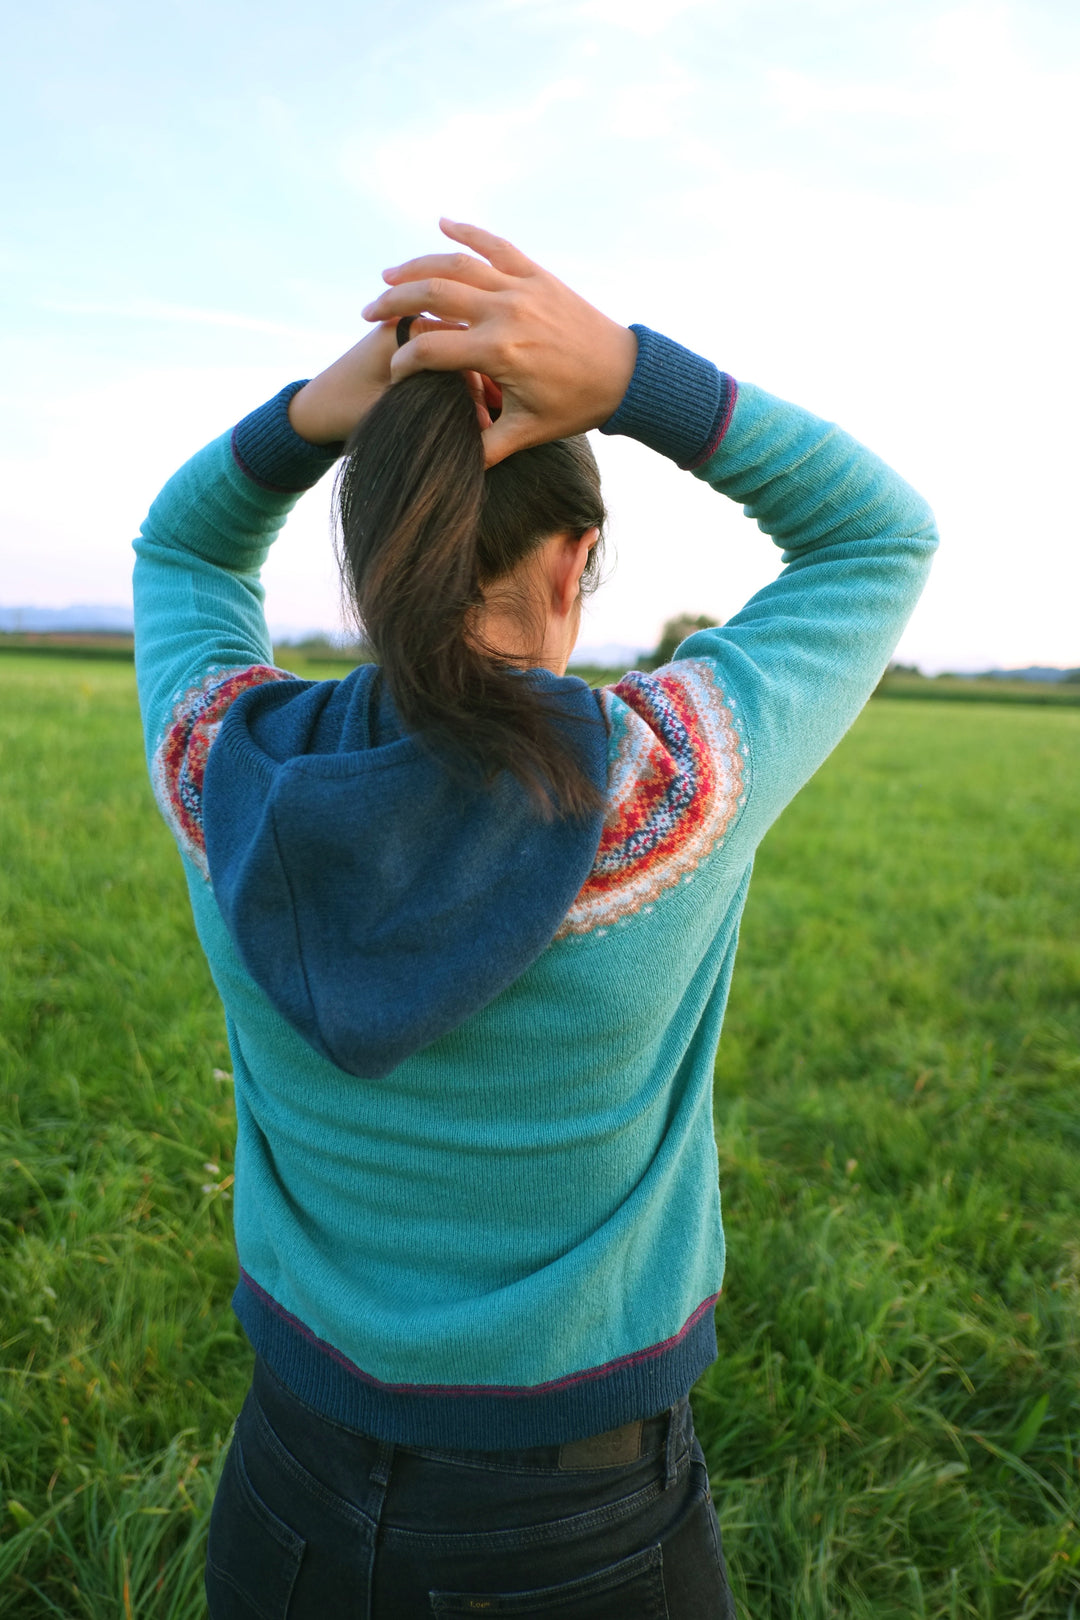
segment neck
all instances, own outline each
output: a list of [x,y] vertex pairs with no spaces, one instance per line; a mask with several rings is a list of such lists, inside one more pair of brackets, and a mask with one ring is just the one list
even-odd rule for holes
[[526,635],[519,620],[508,612],[500,612],[497,607],[490,607],[479,617],[476,628],[477,642],[494,655],[522,669],[544,668],[559,676],[565,675],[569,659],[576,641],[576,627],[550,614],[545,622],[543,635],[538,648]]

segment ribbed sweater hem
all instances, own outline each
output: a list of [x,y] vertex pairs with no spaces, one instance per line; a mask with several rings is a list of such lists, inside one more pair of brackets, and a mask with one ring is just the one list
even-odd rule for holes
[[253,1348],[298,1398],[327,1418],[381,1439],[404,1445],[497,1450],[556,1444],[605,1432],[632,1420],[654,1416],[682,1398],[718,1353],[713,1310],[718,1294],[705,1299],[673,1337],[605,1364],[535,1386],[476,1386],[393,1384],[375,1379],[282,1307],[243,1270],[232,1305]]

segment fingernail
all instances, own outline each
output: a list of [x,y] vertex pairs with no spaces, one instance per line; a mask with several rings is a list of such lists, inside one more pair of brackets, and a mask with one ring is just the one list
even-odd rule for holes
[[374,308],[374,302],[373,302],[366,305],[361,312],[363,318],[369,318]]

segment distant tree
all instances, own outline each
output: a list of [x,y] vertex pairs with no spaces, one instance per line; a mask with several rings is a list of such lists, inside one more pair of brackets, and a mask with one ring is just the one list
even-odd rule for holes
[[1080,669],[1073,669],[1066,672],[1062,677],[1063,682],[1076,684],[1080,682]]
[[655,669],[670,661],[680,643],[696,630],[712,628],[721,623],[715,616],[681,614],[664,623],[660,640],[654,651],[644,662],[648,668]]
[[291,652],[303,655],[308,660],[315,663],[336,663],[349,662],[356,664],[372,662],[373,658],[370,648],[361,640],[348,640],[321,632],[314,632],[299,638],[277,640],[274,645],[285,655]]
[[895,676],[921,679],[926,679],[917,665],[891,662],[884,672],[875,690],[877,694],[889,686],[891,678]]

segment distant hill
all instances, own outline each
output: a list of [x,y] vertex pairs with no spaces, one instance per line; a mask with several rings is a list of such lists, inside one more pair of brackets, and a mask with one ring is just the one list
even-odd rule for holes
[[[0,606],[0,634],[46,634],[50,633],[131,634],[133,630],[133,611],[130,605],[77,604],[68,607]],[[291,645],[311,637],[332,643],[351,641],[352,637],[341,632],[324,632],[309,626],[283,625],[271,625],[271,633],[275,642]]]
[[609,643],[600,645],[578,646],[571,655],[569,662],[570,667],[583,666],[592,668],[628,670],[637,666],[638,662],[645,656],[645,652],[639,646],[628,644]]
[[972,681],[990,681],[1058,683],[1064,681],[1072,683],[1080,680],[1080,669],[1051,666],[1026,666],[1022,668],[1004,668],[978,669],[964,668],[939,670],[933,675],[926,675],[917,665],[894,662],[889,666],[888,675],[931,680],[938,679]]
[[1027,666],[1023,668],[1011,669],[995,668],[981,673],[983,678],[1009,680],[1016,680],[1020,679],[1036,681],[1058,682],[1078,673],[1078,671],[1048,666]]
[[0,607],[0,633],[72,632],[131,633],[133,629],[133,612],[131,607],[122,605],[78,604],[64,608],[51,608],[30,606]]
[[[0,634],[82,633],[97,634],[131,634],[133,630],[133,611],[129,604],[76,604],[68,607],[0,606]],[[648,656],[648,650],[633,644],[613,643],[579,646],[571,656],[570,665],[609,670],[635,668]],[[1080,680],[1080,670],[1034,665],[1021,668],[997,668],[963,674],[965,680],[973,679],[1053,683]],[[313,637],[335,644],[353,639],[339,631],[330,633],[280,626],[272,627],[275,643],[295,644]],[[893,666],[896,673],[919,674],[912,666]]]

